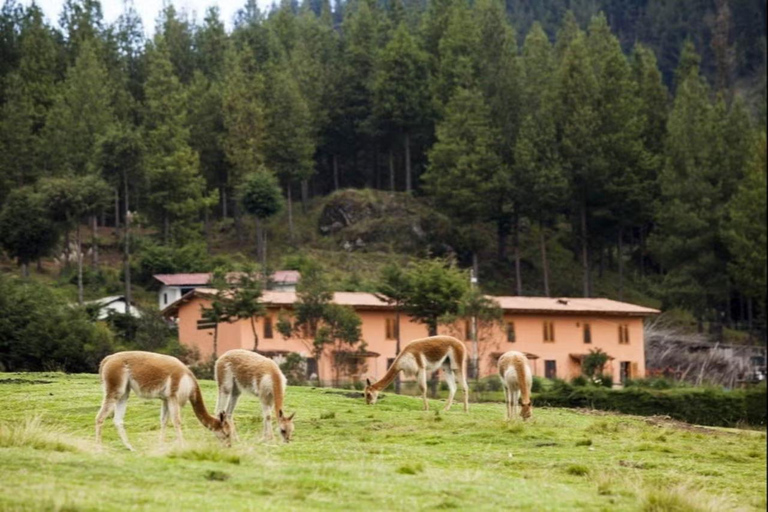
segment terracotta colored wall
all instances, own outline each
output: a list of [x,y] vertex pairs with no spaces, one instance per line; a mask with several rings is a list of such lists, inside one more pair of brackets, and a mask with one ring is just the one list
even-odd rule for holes
[[[637,317],[512,315],[506,314],[505,321],[514,321],[516,338],[514,343],[508,342],[504,326],[485,332],[486,338],[479,343],[481,376],[496,373],[495,361],[490,354],[516,350],[537,355],[538,359],[530,361],[534,375],[545,376],[545,360],[555,361],[559,378],[570,379],[580,374],[580,365],[570,354],[585,354],[594,348],[600,348],[614,358],[607,365],[606,372],[614,374],[614,382],[619,382],[621,361],[635,363],[636,373],[633,377],[645,376],[643,336],[643,320]],[[386,318],[394,318],[393,312],[377,310],[358,312],[362,320],[362,334],[369,351],[379,353],[380,357],[367,359],[367,376],[378,379],[386,372],[387,360],[395,357],[395,340],[386,339]],[[209,301],[196,298],[179,309],[179,336],[182,343],[199,349],[202,358],[209,357],[212,352],[213,330],[197,330],[197,321],[201,319],[201,305]],[[252,349],[254,339],[250,322],[242,320],[231,324],[219,324],[218,354],[234,348]],[[277,309],[269,311],[273,321],[273,339],[265,339],[263,321],[257,320],[257,332],[260,339],[259,346],[260,350],[285,350],[309,356],[311,347],[299,339],[284,340],[276,330]],[[426,327],[401,316],[401,337],[403,346],[412,340],[428,336]],[[449,334],[464,340],[464,324],[453,326],[440,326],[439,334]],[[329,353],[322,359],[320,370],[323,380],[330,380],[333,376]],[[543,321],[554,322],[555,342],[544,342]],[[629,344],[619,344],[618,328],[619,324],[627,324],[629,331]],[[583,325],[588,322],[591,326],[592,344],[585,344],[583,340]],[[472,355],[472,343],[467,341],[468,354]]]

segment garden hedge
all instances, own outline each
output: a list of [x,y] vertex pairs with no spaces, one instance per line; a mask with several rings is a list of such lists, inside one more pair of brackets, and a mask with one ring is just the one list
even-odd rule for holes
[[766,402],[768,398],[765,385],[744,390],[725,391],[712,388],[691,388],[664,390],[655,390],[639,388],[630,388],[615,390],[598,387],[575,387],[562,383],[550,390],[534,395],[534,404],[540,406],[567,407],[583,407],[644,416],[659,415],[666,415],[674,419],[700,425],[733,427],[739,425],[762,426],[766,425]]

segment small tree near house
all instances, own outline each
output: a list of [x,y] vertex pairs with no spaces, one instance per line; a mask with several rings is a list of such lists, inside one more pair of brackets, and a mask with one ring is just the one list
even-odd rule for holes
[[302,340],[317,362],[318,374],[318,384],[322,384],[322,377],[320,373],[321,363],[326,347],[330,346],[334,356],[333,365],[337,381],[347,365],[347,358],[340,355],[361,352],[366,348],[361,338],[361,320],[352,308],[338,305],[332,302],[333,295],[322,271],[316,264],[309,264],[302,271],[302,278],[297,288],[297,300],[294,306],[293,322],[285,315],[280,316],[277,323],[277,329],[284,338],[297,337]]

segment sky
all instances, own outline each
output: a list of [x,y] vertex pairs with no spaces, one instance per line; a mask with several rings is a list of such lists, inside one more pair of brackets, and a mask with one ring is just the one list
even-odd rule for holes
[[[228,28],[232,28],[232,19],[237,10],[245,4],[245,0],[174,0],[173,3],[177,10],[184,10],[191,14],[195,12],[195,17],[199,22],[204,16],[205,11],[209,6],[216,5],[220,8],[221,16]],[[133,3],[136,10],[142,18],[145,32],[150,36],[154,31],[155,21],[162,7],[169,0],[129,0]],[[40,6],[51,23],[58,26],[58,20],[65,0],[34,0],[36,4]],[[124,9],[123,0],[101,0],[102,10],[105,22],[110,23],[114,22]],[[271,5],[273,0],[256,0],[261,9],[266,9]],[[33,0],[21,0],[22,4],[27,5],[31,4]]]

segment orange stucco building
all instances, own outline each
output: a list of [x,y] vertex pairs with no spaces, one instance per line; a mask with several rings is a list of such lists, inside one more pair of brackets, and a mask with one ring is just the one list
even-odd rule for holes
[[[645,375],[643,318],[659,313],[655,309],[604,299],[524,297],[494,297],[504,312],[503,323],[490,326],[478,326],[478,342],[473,344],[468,323],[440,326],[439,333],[452,335],[466,341],[470,356],[476,353],[481,376],[495,373],[497,358],[506,351],[517,350],[528,355],[534,375],[568,379],[581,375],[581,358],[592,349],[600,348],[611,357],[604,372],[612,374],[615,383]],[[307,358],[308,373],[318,372],[317,364],[312,357],[311,342],[300,338],[284,339],[276,329],[278,315],[290,316],[297,294],[289,291],[266,291],[261,298],[268,310],[266,317],[256,319],[254,325],[248,320],[218,324],[218,354],[237,348],[252,349],[254,345],[254,326],[259,338],[259,351],[276,359],[294,351]],[[362,360],[356,375],[347,375],[341,378],[381,377],[395,356],[396,344],[395,313],[393,307],[369,293],[353,292],[335,292],[334,302],[354,308],[362,319],[362,337],[366,344],[366,352],[354,356]],[[201,357],[210,357],[213,349],[213,325],[202,319],[201,308],[210,304],[211,289],[197,288],[163,310],[164,316],[177,319],[180,343],[199,349]],[[402,314],[399,321],[402,346],[412,340],[427,336],[427,327]],[[333,349],[329,346],[320,361],[319,374],[324,381],[331,382],[339,378],[332,365]]]

